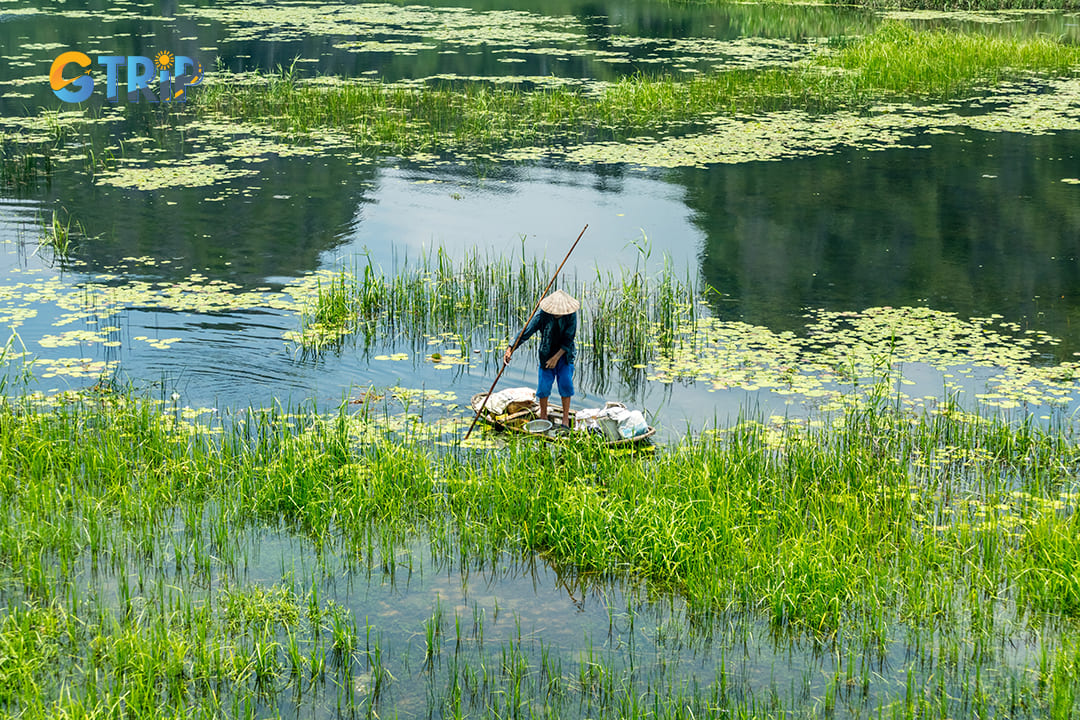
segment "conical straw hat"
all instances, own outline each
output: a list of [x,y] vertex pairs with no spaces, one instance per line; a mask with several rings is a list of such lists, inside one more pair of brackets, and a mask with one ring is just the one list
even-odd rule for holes
[[566,292],[562,290],[557,290],[546,297],[541,301],[539,307],[548,314],[556,316],[562,316],[577,312],[580,307],[580,303]]

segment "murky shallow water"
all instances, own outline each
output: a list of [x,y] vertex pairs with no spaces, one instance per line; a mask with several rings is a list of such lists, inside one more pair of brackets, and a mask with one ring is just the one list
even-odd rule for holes
[[[455,534],[412,535],[373,529],[366,539],[314,543],[283,530],[249,529],[211,546],[212,528],[196,531],[178,520],[174,532],[159,536],[142,554],[165,573],[150,574],[141,564],[124,570],[83,568],[68,601],[91,608],[132,612],[150,628],[173,611],[191,617],[193,609],[212,602],[232,626],[239,653],[255,647],[259,638],[274,642],[283,677],[294,658],[301,658],[300,678],[316,672],[307,664],[338,630],[329,619],[344,611],[355,646],[343,656],[331,652],[323,678],[293,680],[288,688],[263,687],[261,713],[322,718],[391,713],[401,717],[454,717],[455,713],[587,717],[689,712],[698,717],[727,712],[863,717],[883,706],[898,710],[924,692],[931,697],[944,682],[954,700],[965,703],[974,688],[1006,687],[1032,664],[1038,641],[964,648],[962,627],[906,640],[903,625],[891,626],[885,646],[842,629],[836,636],[812,638],[769,625],[751,613],[718,611],[702,614],[669,597],[652,597],[642,588],[485,548],[464,553]],[[193,536],[206,545],[206,555],[192,555]],[[70,680],[77,689],[84,681],[76,666]],[[223,687],[220,701],[229,706],[231,690]],[[318,632],[312,618],[323,617]]]

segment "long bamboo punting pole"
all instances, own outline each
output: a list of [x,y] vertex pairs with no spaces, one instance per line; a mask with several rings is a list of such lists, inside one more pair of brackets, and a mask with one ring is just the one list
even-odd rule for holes
[[[542,300],[555,282],[563,267],[576,247],[587,228],[587,223],[558,267],[548,284],[538,299],[532,311],[526,320],[517,338],[511,347],[517,347],[525,328],[537,311]],[[473,420],[466,434],[464,439],[468,439],[484,409],[507,364],[504,362],[484,399]]]

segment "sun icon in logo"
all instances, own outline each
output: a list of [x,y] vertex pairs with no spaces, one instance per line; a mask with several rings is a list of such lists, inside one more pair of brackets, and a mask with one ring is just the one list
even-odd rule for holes
[[172,66],[174,59],[173,54],[166,50],[164,50],[157,53],[154,58],[155,66],[160,70],[167,70]]

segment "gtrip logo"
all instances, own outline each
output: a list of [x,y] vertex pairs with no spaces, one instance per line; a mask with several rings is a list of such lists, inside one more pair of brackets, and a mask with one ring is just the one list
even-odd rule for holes
[[[175,55],[167,50],[156,53],[155,57],[105,55],[97,57],[97,65],[106,70],[106,100],[115,103],[120,101],[119,90],[122,79],[126,86],[127,102],[138,102],[144,99],[150,103],[169,102],[185,102],[186,90],[201,83],[203,79],[203,67],[193,58]],[[53,62],[49,74],[50,85],[55,95],[64,102],[79,103],[86,101],[94,91],[95,81],[90,75],[91,57],[79,51],[68,51],[60,54]],[[82,72],[73,73],[72,65],[81,68]],[[150,86],[156,81],[156,93]]]

